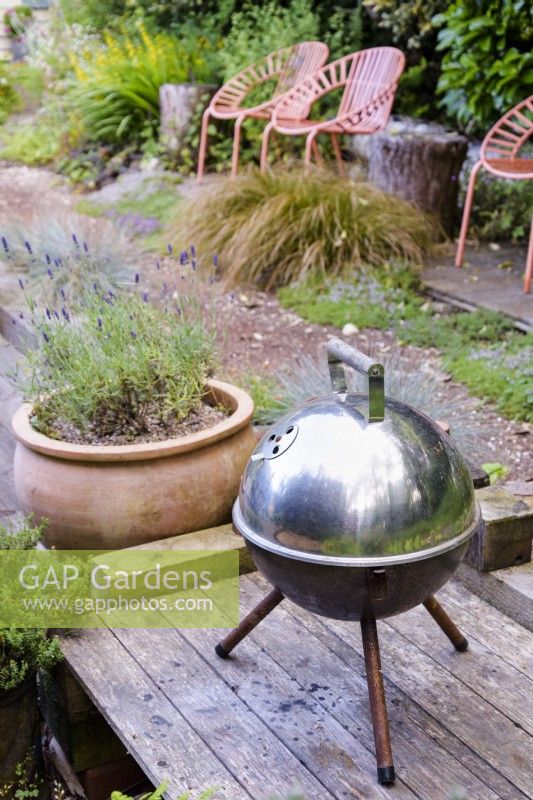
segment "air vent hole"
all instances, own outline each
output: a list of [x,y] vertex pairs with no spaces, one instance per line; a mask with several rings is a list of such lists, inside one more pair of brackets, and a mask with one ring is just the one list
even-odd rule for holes
[[280,441],[282,437],[281,436],[277,436],[275,439],[276,442],[279,442]]
[[275,434],[273,434],[269,437],[269,441],[274,441],[276,437]]
[[273,453],[276,454],[278,453],[280,448],[279,447],[277,444],[273,449]]
[[291,426],[286,430],[286,434],[290,434],[294,430],[294,426]]

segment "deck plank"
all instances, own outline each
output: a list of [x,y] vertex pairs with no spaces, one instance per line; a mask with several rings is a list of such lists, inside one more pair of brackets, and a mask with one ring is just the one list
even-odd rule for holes
[[438,593],[440,599],[467,637],[473,637],[525,675],[533,679],[533,636],[529,631],[498,609],[472,592],[466,591],[462,584],[452,580]]
[[110,630],[84,631],[78,636],[62,637],[61,646],[69,667],[89,696],[150,779],[155,785],[167,778],[169,784],[166,796],[171,800],[187,791],[200,792],[214,786],[218,787],[216,800],[250,800],[250,796],[214,755],[160,690],[156,683],[138,665]]
[[[379,624],[383,671],[396,686],[409,696],[431,715],[450,733],[479,755],[489,764],[497,764],[497,770],[529,798],[533,785],[533,749],[531,737],[500,712],[470,690],[465,685],[390,626],[383,622]],[[357,650],[361,648],[359,634],[355,626],[332,620],[322,623]]]
[[[371,744],[373,740],[361,643],[356,651],[329,631],[323,621],[286,601],[249,638],[271,654],[301,683],[304,689],[319,699],[344,726]],[[390,720],[393,749],[397,770],[405,782],[424,799],[447,800],[453,787],[460,785],[466,789],[469,800],[486,800],[503,797],[513,800],[526,797],[459,742],[414,702],[386,679],[386,693],[390,711]],[[265,587],[259,578],[242,580],[246,608],[253,606],[265,594]],[[357,629],[358,625],[348,626]]]
[[461,681],[480,697],[492,705],[508,717],[515,725],[519,725],[533,736],[533,682],[519,671],[504,661],[496,654],[488,649],[471,635],[469,639],[469,647],[467,651],[459,654],[451,648],[448,640],[437,628],[434,621],[423,607],[419,606],[407,613],[388,619],[386,624],[405,637],[438,664]]
[[115,634],[137,663],[150,674],[163,694],[180,712],[202,740],[243,786],[254,800],[264,800],[266,785],[270,794],[285,796],[287,789],[287,775],[300,786],[308,797],[318,796],[327,800],[333,797],[307,770],[287,748],[214,671],[206,661],[178,631],[165,630],[116,630]]
[[[220,632],[213,630],[189,630],[180,631],[205,657],[224,681],[246,705],[254,711],[334,797],[343,800],[349,798],[355,800],[413,799],[421,797],[409,789],[400,778],[393,787],[381,787],[376,782],[376,768],[372,741],[356,738],[329,714],[313,694],[304,694],[299,683],[286,672],[266,651],[259,649],[251,636],[239,644],[238,657],[223,661],[214,654],[214,646],[220,639]],[[291,788],[291,776],[287,775],[286,790]],[[264,800],[271,797],[270,793],[266,792]]]

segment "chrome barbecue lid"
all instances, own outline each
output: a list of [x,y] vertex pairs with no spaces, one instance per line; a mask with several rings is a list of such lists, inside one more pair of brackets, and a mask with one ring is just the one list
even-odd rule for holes
[[[359,566],[398,564],[428,558],[455,548],[474,533],[480,518],[468,467],[449,436],[426,415],[399,401],[384,398],[384,367],[335,338],[328,344],[328,357],[334,392],[329,396],[311,400],[300,409],[283,417],[266,432],[249,460],[233,512],[234,525],[252,544],[290,558],[317,563]],[[369,396],[347,392],[343,364],[356,369],[369,377]]]

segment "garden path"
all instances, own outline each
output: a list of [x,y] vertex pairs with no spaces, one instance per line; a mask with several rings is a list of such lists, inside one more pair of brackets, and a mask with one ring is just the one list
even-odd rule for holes
[[[470,800],[525,800],[533,797],[533,688],[532,681],[533,635],[454,581],[437,594],[471,642],[467,653],[457,654],[422,607],[378,624],[394,754],[399,778],[394,787],[379,787],[375,781],[375,767],[365,674],[358,625],[319,618],[285,600],[236,650],[231,660],[219,660],[213,649],[223,634],[216,630],[103,630],[86,632],[61,640],[68,666],[153,783],[169,779],[168,798],[217,785],[215,800],[266,800],[298,785],[306,798],[367,800],[390,799],[449,800],[454,787],[461,786]],[[255,573],[241,579],[242,612],[248,612],[267,592],[266,582]]]
[[451,250],[445,259],[436,259],[422,274],[423,281],[432,294],[438,298],[466,308],[479,307],[501,312],[516,320],[517,326],[524,330],[533,330],[533,293],[526,295],[523,291],[523,281],[526,259],[526,249],[521,247],[499,246],[492,250],[488,244],[476,249],[468,248],[463,268],[457,269],[453,264],[454,254]]

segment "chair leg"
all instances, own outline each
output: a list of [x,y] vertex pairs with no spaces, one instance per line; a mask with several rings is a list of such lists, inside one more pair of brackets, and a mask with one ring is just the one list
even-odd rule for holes
[[533,276],[533,219],[532,219],[528,249],[526,264],[526,268],[524,280],[524,293],[530,293]]
[[457,651],[464,652],[468,647],[468,641],[437,600],[432,595],[424,601],[423,605],[451,642]]
[[231,173],[232,178],[236,177],[238,169],[239,155],[240,144],[241,128],[242,124],[244,120],[244,116],[236,118],[234,133],[232,156]]
[[263,174],[266,170],[268,162],[268,155],[269,141],[270,135],[273,129],[273,125],[270,121],[266,126],[263,133],[262,138],[260,160],[260,170]]
[[199,153],[198,158],[197,181],[201,182],[203,178],[205,169],[205,163],[207,147],[208,128],[210,116],[209,109],[206,109],[203,114],[202,119]]
[[241,621],[240,625],[229,634],[215,647],[215,651],[218,656],[222,658],[228,658],[232,650],[269,614],[274,610],[285,597],[280,590],[275,588]]
[[304,162],[306,170],[310,166],[312,153],[316,145],[315,138],[316,134],[315,132],[311,132],[306,139]]
[[383,684],[377,628],[375,619],[361,619],[361,625],[362,639],[371,712],[375,744],[378,780],[381,785],[393,784],[395,776],[390,738],[389,725]]
[[472,205],[474,193],[475,182],[478,172],[482,165],[482,161],[477,161],[472,170],[469,179],[464,208],[455,261],[456,267],[461,267],[463,260],[466,240]]
[[323,167],[323,160],[319,150],[318,145],[315,138],[314,140],[313,138],[312,147],[313,154],[318,167]]
[[335,155],[339,174],[341,177],[345,177],[346,173],[341,151],[339,144],[338,137],[336,133],[330,133],[331,137],[333,148]]

